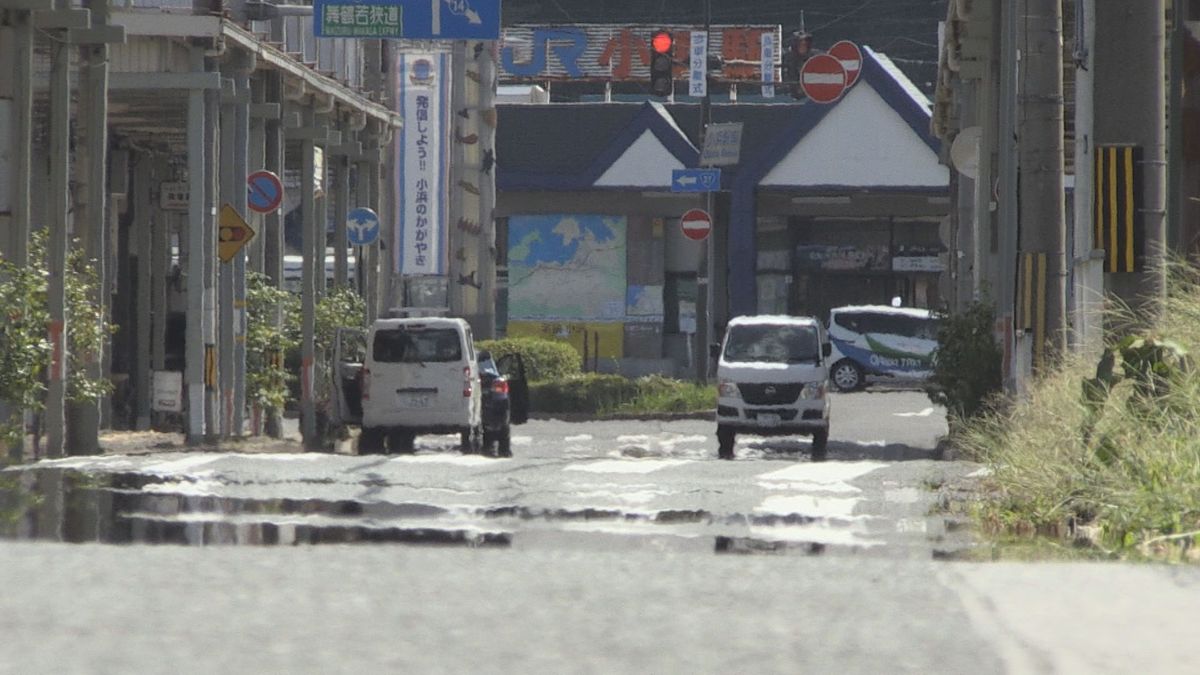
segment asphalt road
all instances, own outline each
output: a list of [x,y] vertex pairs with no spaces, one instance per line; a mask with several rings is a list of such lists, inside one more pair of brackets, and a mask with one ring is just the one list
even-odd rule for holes
[[[969,479],[980,467],[931,458],[945,418],[918,392],[875,392],[836,397],[829,462],[809,462],[806,440],[742,439],[735,462],[718,461],[711,421],[569,423],[538,420],[518,429],[511,461],[459,455],[452,437],[421,438],[416,456],[185,453],[77,458],[42,463],[19,478],[40,497],[18,527],[31,541],[0,543],[0,672],[849,672],[1195,672],[1187,652],[1200,583],[1196,570],[1152,566],[979,564],[947,561],[973,545],[969,533],[937,508],[936,486]],[[143,546],[70,545],[46,541],[280,545]]]

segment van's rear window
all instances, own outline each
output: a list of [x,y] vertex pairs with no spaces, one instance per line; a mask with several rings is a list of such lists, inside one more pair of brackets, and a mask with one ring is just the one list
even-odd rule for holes
[[390,363],[447,362],[462,360],[462,347],[459,333],[453,329],[427,329],[415,330],[404,328],[396,328],[376,331],[372,351],[373,360],[377,362]]

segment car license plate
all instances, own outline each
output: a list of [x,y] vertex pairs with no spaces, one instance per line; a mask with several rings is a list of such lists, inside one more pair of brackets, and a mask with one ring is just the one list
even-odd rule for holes
[[779,425],[780,421],[780,417],[778,414],[770,413],[760,413],[757,418],[761,425],[767,427],[774,427]]
[[419,394],[410,394],[408,395],[402,396],[401,404],[407,407],[416,408],[426,408],[431,406],[431,398],[429,395]]

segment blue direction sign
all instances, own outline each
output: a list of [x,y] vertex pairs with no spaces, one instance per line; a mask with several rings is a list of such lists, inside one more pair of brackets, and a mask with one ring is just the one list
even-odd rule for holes
[[361,207],[350,211],[347,217],[347,231],[349,243],[356,246],[370,245],[378,239],[380,232],[380,222],[376,213],[369,208]]
[[315,37],[421,39],[460,40],[465,39],[498,40],[500,33],[500,0],[314,0],[313,23]]
[[261,213],[271,213],[279,207],[283,199],[283,186],[278,176],[271,171],[261,170],[250,174],[247,178],[247,205],[251,210]]
[[699,193],[719,191],[721,174],[720,169],[677,169],[672,171],[672,177],[671,188],[672,192],[692,192]]

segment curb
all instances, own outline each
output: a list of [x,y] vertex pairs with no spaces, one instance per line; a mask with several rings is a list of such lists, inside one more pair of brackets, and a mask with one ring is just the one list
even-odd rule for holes
[[531,412],[529,416],[531,420],[547,421],[580,422],[594,421],[598,422],[615,421],[666,421],[689,420],[715,420],[715,409],[710,410],[675,413],[616,413],[609,415],[604,415],[592,413],[551,413]]

